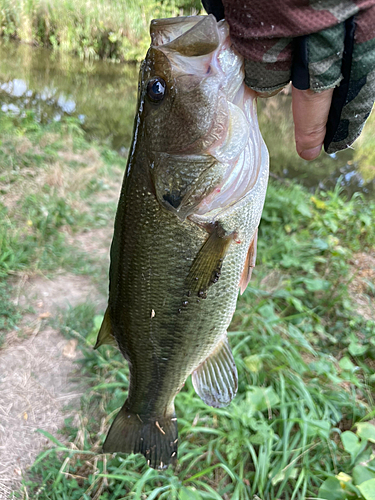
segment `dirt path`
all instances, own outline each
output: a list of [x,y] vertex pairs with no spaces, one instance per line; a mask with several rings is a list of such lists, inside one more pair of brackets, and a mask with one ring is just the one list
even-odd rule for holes
[[349,287],[349,291],[352,298],[358,306],[357,312],[366,319],[370,320],[375,317],[375,306],[374,291],[373,287],[375,283],[375,253],[368,253],[360,252],[353,255],[351,266],[351,268],[354,278]]
[[77,355],[75,350],[59,332],[46,328],[37,335],[17,345],[11,346],[0,355],[1,372],[0,437],[0,499],[2,489],[9,492],[17,487],[27,467],[32,464],[36,456],[48,442],[45,436],[35,431],[40,428],[53,434],[64,425],[64,419],[70,414],[64,410],[64,406],[68,404],[78,407],[79,403],[79,396],[84,388],[70,382],[70,377],[75,371],[74,359]]
[[[76,361],[79,356],[76,340],[68,340],[58,331],[48,326],[46,319],[54,316],[59,309],[73,307],[86,301],[96,304],[101,311],[105,308],[106,299],[87,276],[78,276],[65,273],[56,275],[53,279],[38,277],[20,280],[17,290],[16,302],[23,307],[30,306],[37,312],[25,314],[18,331],[9,333],[5,347],[0,352],[0,500],[7,500],[13,498],[12,492],[18,490],[23,476],[38,454],[49,443],[44,435],[35,431],[40,428],[54,435],[63,427],[64,419],[73,414],[80,404],[80,396],[85,390],[85,380],[81,379],[79,383],[71,379],[78,374]],[[95,238],[105,250],[100,249],[103,255],[108,252],[108,241]],[[85,240],[90,239],[86,233]],[[69,411],[65,408],[69,404]]]

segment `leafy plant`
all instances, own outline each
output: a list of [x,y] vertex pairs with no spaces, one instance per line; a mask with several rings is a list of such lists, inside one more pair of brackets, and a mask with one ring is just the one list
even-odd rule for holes
[[179,14],[181,11],[187,14],[196,13],[201,7],[199,2],[195,0],[180,1],[170,0],[144,0],[137,2],[130,0],[124,0],[117,2],[107,2],[103,0],[77,1],[65,0],[58,2],[51,0],[45,3],[35,0],[0,0],[0,34],[6,39],[14,38],[27,42],[77,54],[82,58],[93,59],[99,58],[128,61],[141,60],[149,45],[149,25],[151,19],[169,17]]
[[[362,231],[356,220],[358,213],[372,213],[374,206],[357,197],[347,202],[351,208],[350,214],[339,199],[339,191],[317,194],[313,197],[302,188],[271,183],[260,231],[259,248],[260,262],[254,273],[254,279],[245,294],[240,298],[229,336],[239,372],[238,394],[228,409],[209,408],[197,397],[189,380],[176,399],[180,439],[179,464],[175,471],[156,472],[146,468],[142,456],[118,456],[108,459],[99,454],[94,461],[78,451],[99,453],[111,416],[123,403],[129,382],[127,366],[120,354],[108,346],[92,351],[102,316],[82,305],[59,319],[62,331],[78,339],[83,353],[81,373],[89,379],[93,388],[82,398],[82,415],[86,416],[85,425],[79,428],[67,421],[67,439],[75,444],[74,453],[59,446],[40,456],[33,469],[34,477],[43,476],[42,483],[46,491],[54,491],[51,498],[99,495],[103,498],[166,498],[251,499],[257,497],[263,500],[319,498],[336,499],[372,500],[368,492],[373,471],[371,386],[375,371],[366,361],[372,352],[373,323],[353,313],[353,304],[347,285],[351,279],[349,263],[351,252],[356,250],[358,244],[339,228],[333,233],[334,221],[341,220],[340,210],[344,211],[348,226],[355,235],[359,230],[364,246],[372,244],[372,232]],[[72,482],[71,475],[83,478],[79,484]],[[37,488],[29,483],[30,492]]]

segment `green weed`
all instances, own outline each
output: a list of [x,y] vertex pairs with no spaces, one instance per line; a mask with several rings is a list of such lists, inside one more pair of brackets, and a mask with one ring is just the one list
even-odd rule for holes
[[340,198],[339,189],[311,196],[302,188],[271,183],[268,194],[260,230],[258,262],[251,285],[239,301],[229,336],[239,373],[239,385],[237,397],[226,410],[207,407],[196,395],[189,379],[176,399],[180,439],[178,468],[160,473],[147,468],[142,456],[100,456],[100,448],[113,415],[124,402],[128,385],[128,369],[121,355],[111,347],[92,350],[101,318],[90,304],[74,308],[59,320],[63,332],[78,339],[83,355],[80,372],[91,384],[91,390],[83,396],[79,420],[66,422],[65,438],[56,443],[56,437],[48,436],[56,445],[39,456],[33,467],[28,489],[42,499],[80,498],[191,499],[232,499],[293,500],[319,497],[328,500],[371,500],[374,472],[374,385],[375,323],[356,314],[355,305],[347,287],[354,275],[349,262],[353,251],[372,248],[374,243],[367,217],[373,218],[375,205],[357,196],[350,200]]
[[170,17],[178,14],[184,10],[188,14],[194,13],[201,8],[197,0],[180,1],[176,0],[166,0],[161,2],[156,0],[143,0],[139,2],[132,0],[124,0],[117,2],[107,2],[103,0],[76,1],[64,0],[59,2],[52,0],[41,1],[37,0],[0,0],[0,35],[7,39],[18,39],[24,42],[50,47],[63,51],[75,53],[81,57],[90,59],[101,58],[128,61],[141,60],[149,46],[149,25],[152,18]]
[[104,146],[99,147],[87,141],[77,119],[67,118],[58,123],[40,124],[33,113],[29,112],[22,116],[10,116],[0,112],[0,161],[2,165],[0,176],[0,192],[2,196],[0,204],[0,294],[1,312],[0,331],[4,332],[14,327],[20,317],[20,311],[13,306],[11,283],[21,275],[52,271],[62,267],[71,272],[95,275],[95,255],[88,256],[74,244],[75,235],[89,229],[104,227],[111,223],[115,212],[115,201],[101,202],[96,201],[97,194],[111,190],[114,178],[118,182],[126,161]]
[[17,323],[21,318],[21,314],[20,312],[11,299],[11,289],[6,283],[0,282],[0,349],[5,340],[5,332],[15,327]]

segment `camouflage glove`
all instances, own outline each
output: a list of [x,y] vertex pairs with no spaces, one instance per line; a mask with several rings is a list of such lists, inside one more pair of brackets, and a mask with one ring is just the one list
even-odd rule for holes
[[375,0],[258,0],[247,1],[240,0],[201,0],[208,13],[212,13],[219,19],[225,17],[230,26],[231,39],[235,47],[245,58],[245,83],[254,90],[266,94],[270,94],[285,86],[290,80],[296,88],[302,90],[311,89],[316,92],[335,87],[328,119],[324,146],[327,153],[334,153],[351,145],[361,132],[375,100]]

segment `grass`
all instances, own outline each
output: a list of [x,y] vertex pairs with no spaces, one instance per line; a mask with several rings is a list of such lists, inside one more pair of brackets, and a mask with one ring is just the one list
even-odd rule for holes
[[[160,472],[148,469],[142,456],[104,456],[99,452],[111,421],[125,399],[128,386],[128,369],[122,356],[113,348],[92,349],[101,320],[96,304],[90,302],[62,310],[51,326],[78,340],[82,356],[79,362],[79,377],[84,378],[91,389],[85,393],[75,417],[68,420],[60,434],[52,435],[40,430],[52,445],[38,456],[17,497],[47,500],[79,499],[151,499],[298,500],[317,498],[329,500],[372,500],[375,487],[375,360],[374,281],[362,276],[355,263],[365,256],[374,258],[375,234],[373,227],[375,204],[359,195],[346,199],[339,187],[329,192],[319,190],[313,195],[300,187],[271,181],[260,230],[257,265],[252,282],[238,304],[229,335],[239,373],[239,394],[226,410],[206,407],[196,395],[189,379],[176,400],[180,440],[178,468]],[[92,276],[98,287],[105,287],[108,277],[100,258],[79,248],[76,239],[87,231],[112,225],[115,206],[110,191],[118,190],[126,161],[108,147],[88,140],[77,120],[68,117],[59,122],[40,124],[32,111],[25,111],[17,118],[0,113],[0,194],[0,344],[6,342],[6,332],[19,324],[23,311],[15,305],[13,285],[25,275],[52,273],[59,269]],[[74,10],[68,2],[1,1],[2,35],[74,52],[89,58],[137,59],[145,53],[149,17],[158,15],[150,0],[146,17],[141,16],[142,3],[76,2]],[[365,141],[358,150],[368,165],[372,164],[371,144]],[[273,152],[283,167],[289,163],[288,151],[282,146]],[[164,2],[165,16],[177,3]],[[123,6],[128,5],[126,21]],[[128,33],[120,32],[127,25]]]
[[201,7],[199,0],[144,0],[140,1],[130,0],[111,1],[101,0],[60,0],[0,0],[0,35],[6,39],[15,39],[36,45],[50,47],[66,52],[74,53],[84,58],[94,59],[99,58],[126,61],[141,60],[149,45],[149,24],[151,19],[174,16],[185,11],[189,14],[199,11]]
[[[128,385],[128,369],[122,356],[111,347],[92,350],[102,317],[91,302],[63,310],[53,320],[53,327],[78,340],[82,356],[79,362],[79,377],[84,377],[90,388],[82,397],[81,408],[60,433],[53,436],[40,429],[53,445],[38,456],[17,497],[46,500],[79,499],[223,499],[300,500],[310,498],[333,500],[372,500],[375,478],[375,433],[374,416],[375,354],[373,301],[374,289],[372,283],[359,275],[354,263],[374,254],[375,236],[372,223],[375,215],[375,204],[359,195],[346,199],[338,188],[328,192],[318,191],[313,195],[301,187],[270,182],[259,235],[258,260],[250,286],[239,300],[229,335],[239,373],[239,391],[233,403],[226,409],[209,408],[196,396],[190,380],[176,400],[180,439],[178,468],[161,473],[148,469],[142,456],[103,456],[100,449],[112,418],[124,401]],[[3,331],[14,327],[22,313],[12,300],[12,284],[25,274],[52,273],[59,268],[80,274],[89,273],[100,286],[108,280],[100,258],[77,249],[75,238],[85,232],[112,224],[115,207],[108,190],[118,189],[125,161],[108,147],[88,142],[77,121],[70,119],[43,125],[37,122],[31,112],[17,118],[0,114],[1,163],[0,186],[2,197],[0,225],[0,269],[2,281],[0,292]]]
[[178,468],[160,473],[147,468],[142,456],[100,456],[100,447],[115,413],[123,403],[128,386],[128,369],[121,355],[109,346],[93,352],[96,334],[102,318],[89,303],[62,312],[55,322],[65,334],[78,339],[83,356],[80,362],[80,376],[85,375],[92,388],[83,396],[81,411],[76,419],[67,422],[61,436],[49,436],[53,446],[38,457],[24,486],[32,498],[45,499],[177,499],[258,499],[262,500],[320,498],[330,500],[371,500],[375,478],[375,444],[374,405],[375,363],[375,320],[356,313],[356,298],[351,292],[351,284],[356,276],[350,260],[359,252],[374,252],[375,235],[371,223],[375,214],[375,205],[358,196],[346,201],[337,189],[331,192],[318,192],[313,196],[300,187],[270,183],[259,236],[258,263],[251,285],[239,301],[229,335],[239,373],[239,390],[234,402],[226,409],[214,409],[206,406],[195,394],[190,380],[176,398],[176,410],[179,420],[180,446]]
[[[12,329],[20,318],[20,313],[14,305],[10,288],[23,275],[46,273],[62,268],[74,273],[84,274],[93,273],[93,259],[74,245],[75,235],[88,229],[104,227],[112,221],[115,203],[98,203],[96,199],[100,194],[105,197],[105,193],[120,181],[125,161],[106,147],[87,142],[77,121],[71,118],[41,126],[35,119],[33,113],[29,112],[17,118],[0,113],[0,135],[1,139],[0,160],[2,167],[0,175],[0,192],[2,196],[0,203],[0,289],[1,316],[0,331]],[[4,341],[5,336],[3,332],[0,338]]]

